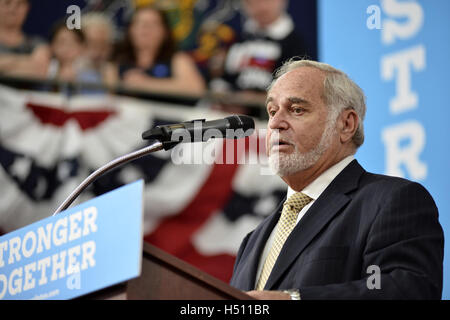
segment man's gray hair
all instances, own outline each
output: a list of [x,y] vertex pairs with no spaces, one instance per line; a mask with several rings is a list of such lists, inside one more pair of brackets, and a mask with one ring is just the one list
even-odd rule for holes
[[342,111],[346,109],[354,109],[359,119],[359,125],[352,139],[357,148],[363,144],[364,140],[364,134],[363,125],[366,109],[365,96],[361,88],[343,72],[327,64],[310,60],[299,60],[294,57],[284,63],[275,73],[274,79],[268,88],[268,92],[278,78],[288,72],[300,67],[310,67],[325,71],[325,77],[323,85],[323,93],[322,97],[324,102],[330,109],[331,115],[335,120]]

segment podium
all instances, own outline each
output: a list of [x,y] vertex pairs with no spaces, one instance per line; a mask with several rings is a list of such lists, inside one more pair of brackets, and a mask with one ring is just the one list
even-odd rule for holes
[[236,289],[187,263],[175,257],[148,243],[143,244],[141,275],[126,282],[80,297],[80,299],[135,300],[253,300],[253,298],[241,291]]
[[35,300],[48,299],[94,299],[171,300],[252,299],[248,295],[215,278],[179,259],[143,241],[142,228],[142,198],[143,180],[122,187],[64,211],[61,215],[51,216],[0,237],[0,299],[31,299]]

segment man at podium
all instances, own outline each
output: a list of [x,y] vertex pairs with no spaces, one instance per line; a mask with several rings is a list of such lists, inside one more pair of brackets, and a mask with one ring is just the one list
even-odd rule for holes
[[436,205],[427,190],[420,184],[399,178],[369,173],[364,170],[353,155],[364,141],[363,122],[366,110],[364,92],[344,73],[326,64],[312,61],[291,59],[279,69],[267,93],[268,130],[266,142],[270,166],[288,185],[286,201],[243,240],[237,256],[230,284],[259,299],[440,299],[442,294],[444,240]]

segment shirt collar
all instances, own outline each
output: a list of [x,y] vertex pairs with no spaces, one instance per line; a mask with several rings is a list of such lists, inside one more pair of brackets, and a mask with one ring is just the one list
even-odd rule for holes
[[245,22],[243,27],[245,31],[254,34],[258,34],[265,35],[271,38],[276,40],[280,40],[286,37],[294,28],[294,24],[291,17],[287,14],[283,14],[276,20],[264,29],[260,28],[255,20],[249,19]]
[[[301,192],[309,196],[314,200],[316,200],[335,178],[348,164],[354,160],[354,155],[350,155],[340,161],[325,171],[317,178],[302,190]],[[288,198],[293,194],[297,192],[288,186],[287,197]]]

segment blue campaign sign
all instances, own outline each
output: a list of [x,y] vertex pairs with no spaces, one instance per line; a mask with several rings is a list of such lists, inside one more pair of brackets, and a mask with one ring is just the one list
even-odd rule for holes
[[[427,1],[423,0],[320,0],[318,4],[319,16],[319,46],[320,60],[341,69],[360,85],[367,97],[367,111],[365,125],[366,140],[356,155],[358,159],[366,169],[373,172],[404,177],[421,183],[429,190],[437,204],[446,239],[450,238],[450,204],[447,193],[450,188],[450,176],[449,169],[450,150],[447,140],[450,136],[450,127],[448,123],[450,118],[448,78],[450,71],[450,20],[448,16],[450,9],[450,1],[444,0]],[[447,244],[445,248],[444,263],[444,280],[443,299],[450,299],[450,248]]]
[[0,299],[71,299],[127,280],[139,276],[141,269],[142,247],[142,202],[143,180],[125,186],[69,209],[57,215],[42,220],[0,237]]

